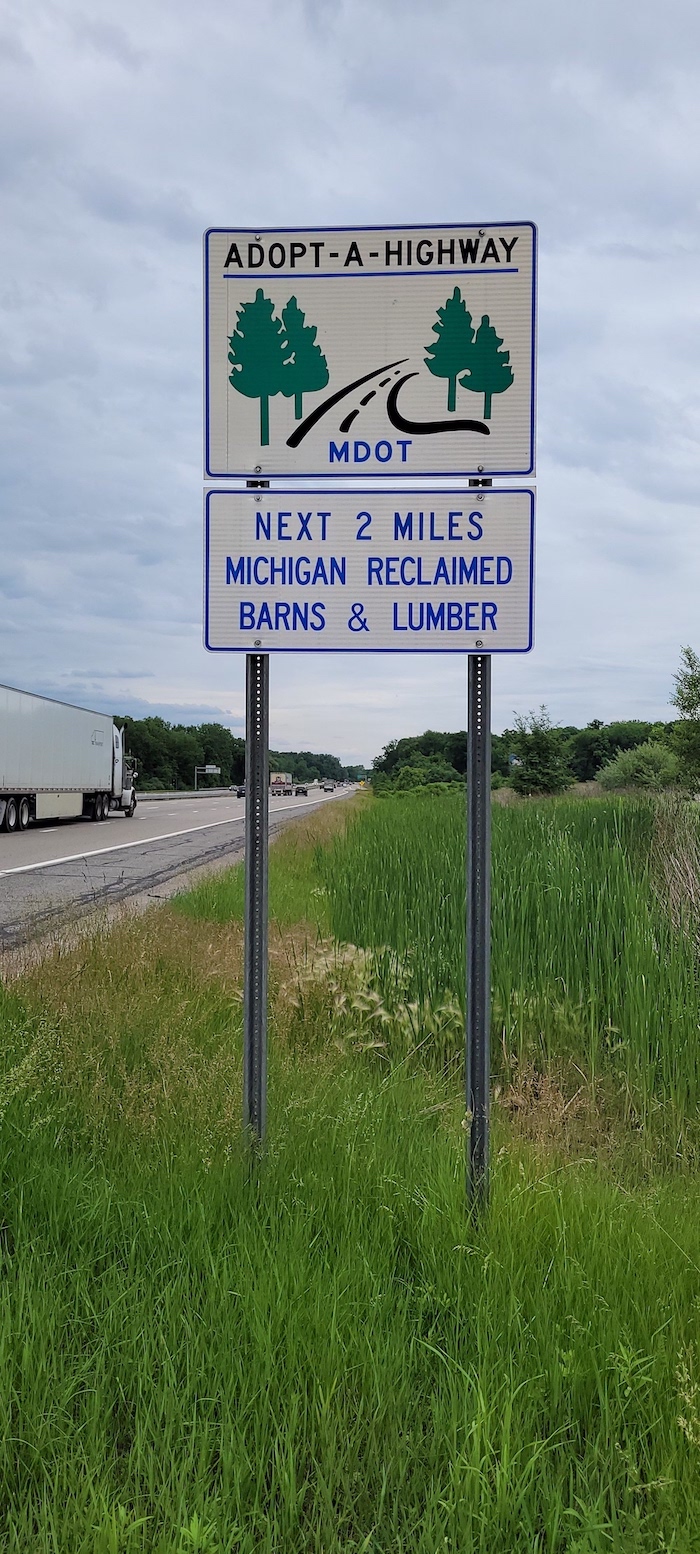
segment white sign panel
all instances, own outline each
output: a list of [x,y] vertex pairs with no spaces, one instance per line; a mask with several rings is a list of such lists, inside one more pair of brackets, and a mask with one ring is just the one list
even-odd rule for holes
[[536,227],[530,222],[501,225],[258,231],[214,228],[205,233],[205,470],[207,478],[289,476],[301,477],[527,475],[534,473]]
[[379,490],[352,493],[336,487],[332,490],[253,492],[212,489],[205,494],[205,647],[212,651],[489,652],[527,652],[533,644],[534,493],[530,490],[449,491]]

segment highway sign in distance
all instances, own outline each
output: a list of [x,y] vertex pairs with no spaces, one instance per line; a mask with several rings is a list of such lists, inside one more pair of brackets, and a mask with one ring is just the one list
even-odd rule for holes
[[205,471],[207,478],[459,476],[474,474],[521,476],[534,474],[536,228],[530,222],[500,224],[312,230],[210,229],[205,235]]
[[466,491],[371,490],[359,493],[338,490],[248,492],[213,488],[205,493],[205,582],[204,643],[210,651],[242,651],[253,654],[298,651],[511,653],[530,651],[533,639],[534,492],[529,489]]

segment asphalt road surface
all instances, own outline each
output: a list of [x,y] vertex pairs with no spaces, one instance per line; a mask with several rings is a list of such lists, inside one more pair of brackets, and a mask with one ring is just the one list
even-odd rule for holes
[[[58,925],[134,895],[150,895],[157,900],[159,889],[175,877],[211,863],[235,862],[243,856],[245,800],[229,796],[206,797],[201,794],[190,799],[140,803],[131,821],[116,813],[100,824],[90,821],[56,821],[32,827],[22,834],[0,834],[0,950],[14,948],[44,935]],[[294,818],[349,794],[346,788],[331,794],[310,794],[306,797],[270,800],[270,835]]]

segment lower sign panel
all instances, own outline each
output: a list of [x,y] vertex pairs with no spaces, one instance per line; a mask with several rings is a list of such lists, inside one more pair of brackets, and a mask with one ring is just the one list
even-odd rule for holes
[[269,653],[279,651],[420,652],[527,652],[533,646],[534,494],[531,490],[443,491],[268,491],[261,494],[219,489],[205,495],[205,568],[204,639],[207,650]]

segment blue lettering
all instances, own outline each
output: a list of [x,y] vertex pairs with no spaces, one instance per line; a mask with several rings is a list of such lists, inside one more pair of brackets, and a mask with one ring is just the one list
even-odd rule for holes
[[437,584],[439,580],[449,584],[450,578],[445,558],[441,557],[438,562],[432,583]]
[[270,557],[270,574],[269,581],[273,586],[277,578],[283,583],[287,580],[285,578],[286,564],[287,557],[281,558],[280,562],[276,562],[274,557]]
[[289,619],[290,607],[288,603],[284,602],[277,602],[275,606],[275,629],[279,630],[282,623],[287,631],[289,631]]
[[473,541],[480,539],[483,534],[483,528],[480,520],[482,515],[478,511],[474,511],[469,514],[469,519],[470,527],[468,531],[468,538]]
[[493,631],[497,630],[495,618],[497,611],[497,604],[488,602],[482,604],[482,631],[486,631],[487,621]]
[[310,580],[310,559],[305,556],[297,557],[295,568],[295,578],[297,583],[303,586],[307,585]]
[[479,607],[476,602],[472,602],[465,605],[465,630],[479,630],[477,622],[473,617],[477,611]]
[[382,559],[378,557],[376,558],[368,558],[368,586],[375,580],[381,586],[383,581],[382,576]]
[[[375,458],[381,463],[390,461],[393,455],[393,448],[391,443],[385,440],[377,442],[375,449]],[[380,454],[380,449],[387,450]]]
[[401,631],[405,632],[408,628],[399,624],[399,607],[398,603],[394,603],[393,610],[393,628],[395,632]]
[[229,555],[226,562],[226,585],[238,582],[243,583],[244,579],[244,564],[245,558],[241,555],[235,568],[231,557]]
[[466,558],[460,556],[459,581],[460,585],[472,583],[477,584],[477,562],[478,558],[475,555],[468,564]]
[[416,605],[415,609],[418,615],[414,621],[414,607],[412,600],[408,606],[408,622],[409,628],[413,631],[420,631],[423,629],[424,615],[424,606],[422,602]]
[[456,602],[450,602],[447,607],[447,629],[450,631],[461,630],[462,624],[462,605]]
[[394,538],[396,543],[401,538],[412,540],[413,536],[413,515],[412,511],[407,512],[405,520],[402,520],[400,513],[395,511],[394,518]]
[[[500,555],[497,559],[497,583],[500,585],[509,583],[513,574],[513,570],[512,563],[509,557]],[[508,568],[507,572],[504,576],[504,568]]]
[[267,565],[268,558],[264,556],[254,558],[253,573],[255,583],[260,586],[264,586],[269,580],[267,575],[261,577],[258,570],[261,564],[264,566]]
[[266,602],[261,607],[257,623],[257,629],[261,630],[264,626],[273,629],[272,619],[269,607]]
[[461,540],[462,537],[457,524],[456,520],[464,515],[461,510],[456,510],[448,512],[448,537],[450,541]]
[[397,439],[397,446],[400,446],[402,453],[401,460],[402,464],[407,462],[407,448],[412,445],[412,439]]
[[311,622],[311,629],[315,631],[320,631],[324,629],[325,625],[325,606],[321,603],[313,603],[311,614],[319,624],[314,624],[313,619]]
[[427,630],[434,629],[445,630],[445,606],[442,602],[435,610],[429,602],[426,607],[426,620]]
[[331,586],[337,581],[344,585],[346,580],[346,558],[344,557],[339,560],[335,557],[331,557],[330,564],[331,569],[330,576]]
[[255,617],[254,612],[254,604],[247,602],[241,602],[239,612],[239,624],[241,630],[253,630]]
[[293,623],[292,628],[295,632],[300,625],[304,630],[308,630],[308,604],[300,605],[296,602],[293,603]]
[[309,512],[305,514],[298,512],[299,526],[299,531],[297,535],[297,542],[305,537],[312,541],[312,537],[309,526],[312,514]]
[[289,533],[289,525],[286,520],[291,519],[292,515],[291,511],[287,512],[278,512],[277,521],[277,535],[279,540],[291,540],[291,536]]
[[260,512],[256,513],[256,540],[260,540],[263,537],[270,541],[271,535],[271,515],[269,511],[264,515]]
[[415,570],[416,562],[416,558],[412,556],[402,557],[400,571],[402,584],[406,586],[412,586],[415,582],[415,575],[410,577],[407,574],[407,569],[412,566]]
[[400,558],[398,557],[387,557],[385,560],[385,581],[387,585],[398,585],[399,579],[396,574]]
[[[371,446],[365,441],[357,439],[354,443],[354,462],[365,462],[371,457]],[[362,452],[359,450],[366,450]]]
[[328,585],[328,577],[323,559],[319,557],[316,562],[312,578],[312,585],[320,581]]
[[490,555],[480,556],[480,581],[482,585],[492,584],[494,580],[491,574],[491,565],[495,558]]
[[435,521],[434,512],[431,511],[430,516],[430,540],[440,542],[444,541],[444,535],[442,535],[435,533]]
[[347,439],[338,449],[334,441],[331,441],[329,447],[329,462],[349,462],[349,443]]

